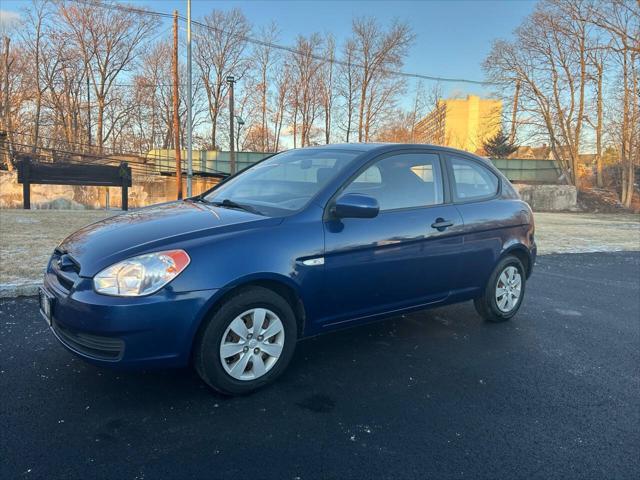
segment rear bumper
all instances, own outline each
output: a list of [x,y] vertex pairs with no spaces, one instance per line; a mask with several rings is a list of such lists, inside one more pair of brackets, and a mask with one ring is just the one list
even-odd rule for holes
[[69,292],[57,282],[55,275],[46,273],[43,288],[54,297],[52,312],[51,330],[56,337],[69,351],[95,364],[117,367],[139,368],[184,366],[188,364],[194,336],[215,295],[217,290],[204,290],[177,294],[167,287],[151,296],[134,298],[112,297],[94,293],[90,279],[80,279]]

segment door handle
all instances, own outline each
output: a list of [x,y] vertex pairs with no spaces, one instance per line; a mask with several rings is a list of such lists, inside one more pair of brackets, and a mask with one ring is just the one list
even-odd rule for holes
[[431,224],[431,227],[436,229],[441,232],[443,231],[454,224],[453,222],[446,220],[442,218],[437,218],[435,222]]

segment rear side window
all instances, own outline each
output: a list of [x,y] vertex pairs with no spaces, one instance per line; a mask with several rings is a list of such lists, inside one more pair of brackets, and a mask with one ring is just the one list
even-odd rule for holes
[[494,196],[498,193],[499,181],[496,175],[487,168],[475,162],[457,157],[449,157],[454,179],[454,194],[456,200],[461,201],[477,200]]

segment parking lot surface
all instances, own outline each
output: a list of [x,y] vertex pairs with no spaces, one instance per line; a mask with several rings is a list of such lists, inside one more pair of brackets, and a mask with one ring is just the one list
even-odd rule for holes
[[276,384],[245,398],[224,398],[209,391],[191,371],[120,372],[87,365],[59,346],[39,315],[33,297],[0,301],[0,478],[148,478],[250,478],[254,479],[439,478],[640,478],[640,252],[547,255],[540,257],[520,313],[510,323],[484,324],[469,303],[413,314],[300,342],[291,367]]

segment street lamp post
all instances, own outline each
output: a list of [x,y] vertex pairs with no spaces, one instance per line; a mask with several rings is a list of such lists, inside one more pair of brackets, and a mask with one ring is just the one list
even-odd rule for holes
[[240,151],[240,131],[245,122],[240,116],[235,116],[235,120],[237,124],[237,132],[236,139],[235,143],[238,151]]
[[229,100],[230,122],[230,173],[231,175],[235,174],[236,169],[236,165],[234,139],[235,135],[234,128],[234,86],[235,80],[234,76],[230,75],[226,79],[229,86]]

